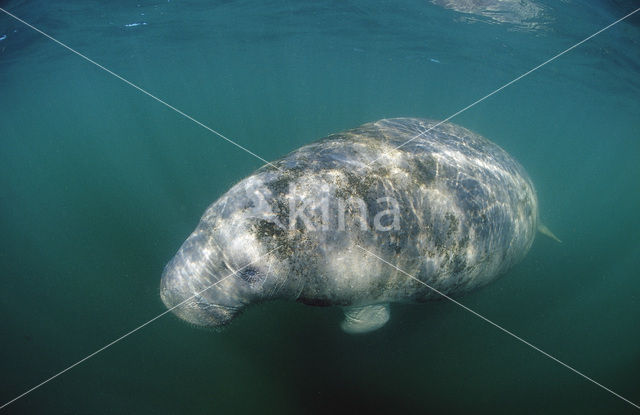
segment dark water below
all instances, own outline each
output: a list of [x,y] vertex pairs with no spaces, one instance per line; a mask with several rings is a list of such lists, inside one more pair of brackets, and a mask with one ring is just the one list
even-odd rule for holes
[[[262,163],[4,14],[0,12],[0,315],[0,404],[7,401],[165,310],[158,293],[161,270],[196,224],[205,207]],[[408,116],[443,119],[639,6],[635,1],[574,1],[537,3],[542,11],[531,24],[506,23],[446,9],[424,1],[371,2],[357,1],[167,1],[111,2],[81,1],[0,1],[2,7],[271,161],[326,134],[385,117]],[[5,413],[375,413],[380,411],[438,413],[631,413],[635,408],[447,301],[415,306],[394,305],[390,324],[372,334],[352,337],[339,331],[340,310],[277,302],[250,309],[234,325],[219,333],[196,329],[167,315],[4,409]],[[640,12],[452,120],[497,142],[523,164],[536,184],[543,221],[565,242],[561,245],[539,236],[527,258],[501,279],[459,301],[638,404],[640,396]]]

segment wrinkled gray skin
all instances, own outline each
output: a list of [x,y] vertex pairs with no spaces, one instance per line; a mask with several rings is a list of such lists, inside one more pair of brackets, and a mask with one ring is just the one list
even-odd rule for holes
[[[400,148],[394,149],[437,123],[433,121],[411,118],[382,120],[329,136],[299,149],[274,162],[279,169],[266,165],[234,186],[207,209],[199,224],[164,270],[161,283],[161,297],[167,307],[173,307],[218,281],[215,285],[173,310],[180,318],[197,325],[215,327],[227,324],[247,305],[275,299],[289,299],[312,305],[352,307],[402,302],[424,302],[441,296],[357,247],[361,246],[447,295],[457,295],[486,284],[523,258],[533,242],[538,217],[536,195],[531,181],[522,167],[501,148],[484,138],[455,124],[444,123]],[[399,207],[399,229],[380,231],[374,229],[373,216],[389,206],[375,201],[382,197],[394,197]],[[337,209],[328,215],[321,210],[322,199],[351,206],[344,215],[343,230],[339,229]],[[364,199],[369,210],[368,227],[363,229],[360,212],[351,198]],[[291,208],[304,207],[304,215],[289,223]],[[380,224],[392,228],[392,216],[380,219]]]

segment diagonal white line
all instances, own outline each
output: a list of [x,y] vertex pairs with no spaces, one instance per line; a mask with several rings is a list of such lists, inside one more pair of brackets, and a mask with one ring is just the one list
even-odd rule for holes
[[[628,14],[596,32],[579,42],[550,58],[533,68],[498,88],[492,92],[479,99],[425,130],[406,141],[392,150],[396,150],[404,146],[455,117],[480,103],[490,97],[525,77],[544,66],[577,47],[610,28],[634,14],[640,10],[640,7]],[[384,156],[380,156],[366,165],[370,166],[382,158]]]
[[280,248],[280,245],[230,274],[224,277],[188,298],[151,319],[116,339],[90,354],[73,364],[26,391],[0,406],[0,410],[1,410],[14,402],[30,393],[89,359],[108,348],[119,342],[134,333],[179,307],[206,291],[212,288],[227,279],[233,276],[238,272]]
[[56,43],[89,62],[106,72],[134,88],[158,102],[200,126],[244,151],[278,170],[283,171],[280,168],[219,132],[213,129],[173,106],[152,94],[141,87],[133,83],[98,63],[53,37],[16,16],[1,7],[1,11],[37,32],[48,38]]
[[495,327],[556,362],[612,394],[640,410],[640,406],[594,380],[576,369],[565,363],[515,334],[490,320],[477,312],[454,299],[403,270],[372,252],[359,245],[356,245],[357,247],[388,265],[410,278],[425,286],[436,293],[457,305]]

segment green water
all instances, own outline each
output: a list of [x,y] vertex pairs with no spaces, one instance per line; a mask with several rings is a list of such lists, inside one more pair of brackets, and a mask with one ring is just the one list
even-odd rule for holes
[[[206,206],[263,163],[1,12],[0,69],[0,235],[0,405],[166,310],[157,293],[162,269],[197,223]],[[443,119],[638,7],[634,1],[540,3],[546,12],[538,29],[464,19],[464,15],[426,2],[280,1],[256,2],[176,1],[105,2],[78,1],[0,1],[0,6],[270,161],[319,137],[380,118],[406,116]],[[222,333],[196,329],[168,314],[3,409],[7,413],[379,413],[633,413],[635,408],[448,301],[422,305],[393,305],[391,323],[373,334],[353,337],[340,332],[341,310],[281,302],[253,307]],[[458,300],[637,404],[640,398],[640,12],[453,119],[501,145],[527,169],[537,188],[543,221],[565,242],[560,245],[540,235],[526,259],[498,281]]]

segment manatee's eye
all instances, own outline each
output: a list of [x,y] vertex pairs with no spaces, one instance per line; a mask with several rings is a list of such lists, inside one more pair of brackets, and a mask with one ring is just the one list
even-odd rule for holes
[[262,279],[262,275],[259,271],[252,267],[246,267],[239,271],[238,273],[239,277],[243,280],[251,284],[255,283],[261,280]]

